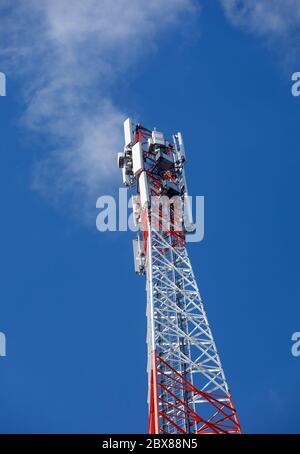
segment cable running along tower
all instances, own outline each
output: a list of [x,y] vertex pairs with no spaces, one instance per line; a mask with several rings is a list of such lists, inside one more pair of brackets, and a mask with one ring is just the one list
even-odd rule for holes
[[186,248],[186,234],[195,230],[192,219],[184,168],[186,160],[184,145],[181,133],[174,135],[171,142],[166,141],[162,132],[148,130],[141,125],[134,125],[129,118],[124,122],[125,142],[124,151],[118,154],[118,166],[122,169],[123,183],[128,187],[137,189],[132,198],[134,219],[140,230],[133,242],[135,272],[146,276],[147,306],[148,382],[148,430],[150,434],[198,434],[241,433],[240,425],[205,312]]

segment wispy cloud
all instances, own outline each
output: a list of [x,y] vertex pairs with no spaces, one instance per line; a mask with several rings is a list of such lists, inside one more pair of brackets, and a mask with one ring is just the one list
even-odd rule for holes
[[299,41],[300,39],[300,4],[299,0],[220,0],[227,18],[234,25],[259,37],[272,53],[276,55],[282,69],[287,75],[296,70],[300,55]]
[[285,37],[296,31],[299,31],[300,23],[300,5],[299,0],[221,0],[223,7],[228,18],[236,25],[243,26],[250,30],[263,35],[267,35],[271,34],[278,37]]
[[129,65],[134,64],[141,54],[154,47],[158,35],[168,27],[182,26],[185,17],[192,17],[197,8],[197,2],[192,0],[38,0],[14,1],[2,0],[0,7],[0,59],[14,68],[13,72],[24,87],[24,107],[23,124],[48,144],[43,157],[35,166],[33,187],[48,196],[59,198],[67,192],[72,192],[77,198],[80,192],[86,201],[100,189],[104,181],[112,178],[115,170],[115,155],[122,145],[122,121],[126,115],[113,101],[112,88],[124,74],[130,75]]

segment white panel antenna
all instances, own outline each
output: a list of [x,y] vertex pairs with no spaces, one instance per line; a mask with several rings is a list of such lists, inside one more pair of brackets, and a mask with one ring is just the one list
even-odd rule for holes
[[124,125],[124,132],[125,142],[125,146],[128,146],[134,143],[133,124],[131,119],[129,118],[125,120]]
[[143,155],[142,144],[139,142],[137,142],[132,148],[132,154],[133,172],[135,176],[137,176],[143,171],[144,167],[144,162]]

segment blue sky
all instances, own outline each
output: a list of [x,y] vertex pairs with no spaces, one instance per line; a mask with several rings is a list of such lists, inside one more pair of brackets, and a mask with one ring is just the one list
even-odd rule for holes
[[142,10],[134,0],[123,23],[119,20],[122,2],[116,0],[113,12],[104,0],[102,12],[89,0],[85,11],[76,0],[71,12],[66,1],[45,1],[43,11],[35,0],[26,2],[26,15],[22,14],[22,2],[16,1],[1,5],[0,70],[7,75],[7,96],[0,98],[1,143],[2,164],[0,170],[1,223],[0,330],[7,336],[7,358],[0,358],[0,432],[7,433],[142,433],[146,431],[147,408],[145,282],[133,273],[131,243],[132,233],[99,233],[96,229],[96,198],[101,195],[117,193],[121,180],[115,165],[115,157],[122,143],[122,120],[130,114],[150,128],[155,126],[170,134],[178,129],[184,133],[188,157],[187,172],[191,194],[205,195],[205,240],[190,246],[191,259],[221,358],[245,432],[300,432],[298,417],[300,359],[291,355],[291,335],[300,330],[299,249],[299,139],[300,99],[291,96],[291,74],[300,70],[296,42],[299,35],[300,13],[294,1],[271,1],[273,9],[255,7],[259,3],[228,1],[225,15],[222,2],[178,0],[154,1]]

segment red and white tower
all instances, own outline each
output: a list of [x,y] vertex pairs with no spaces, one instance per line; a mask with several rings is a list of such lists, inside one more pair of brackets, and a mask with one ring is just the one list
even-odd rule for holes
[[183,141],[181,133],[174,135],[171,142],[166,141],[164,135],[156,130],[150,131],[139,124],[135,125],[128,119],[124,122],[125,142],[124,152],[118,154],[118,165],[122,169],[123,181],[126,187],[137,188],[133,200],[133,207],[135,223],[141,229],[133,243],[135,270],[138,274],[146,275],[147,307],[148,381],[149,381],[148,402],[149,411],[148,430],[150,434],[196,434],[241,433],[241,428],[206,315],[186,248],[186,234],[196,229],[192,221],[184,167],[186,159]]

